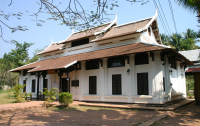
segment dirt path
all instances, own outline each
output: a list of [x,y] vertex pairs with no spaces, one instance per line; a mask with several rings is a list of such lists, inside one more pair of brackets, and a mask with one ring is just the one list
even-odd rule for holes
[[55,111],[51,110],[47,110],[43,108],[38,108],[20,111],[12,112],[0,113],[0,125],[31,125],[50,125],[54,126],[55,125],[59,126],[59,125],[80,126],[90,126],[95,125],[114,126],[131,126],[137,124],[141,122],[147,121],[155,116],[160,114],[164,112],[152,111],[135,111],[131,110],[115,109],[111,109],[105,108],[107,109],[100,108],[92,109],[95,107],[89,108],[90,107],[77,106],[70,110],[61,110]]
[[161,120],[154,124],[154,126],[200,126],[200,105],[195,104],[197,103],[193,103],[191,104],[186,106],[174,112],[173,112],[170,114],[165,118]]

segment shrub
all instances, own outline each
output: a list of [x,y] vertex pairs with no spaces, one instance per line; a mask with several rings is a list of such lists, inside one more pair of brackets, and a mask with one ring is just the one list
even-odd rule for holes
[[45,96],[45,102],[43,104],[47,106],[45,107],[50,107],[52,102],[55,100],[56,100],[56,96],[58,93],[57,94],[58,90],[57,88],[52,88],[51,90],[47,90],[47,88],[43,88],[46,90],[43,92],[42,92]]
[[72,96],[74,95],[72,95],[68,92],[63,92],[59,94],[59,102],[62,106],[63,105],[67,107],[69,104],[73,103]]
[[26,92],[23,92],[23,88],[24,88],[26,84],[24,86],[20,84],[16,84],[16,86],[14,86],[13,91],[15,92],[13,93],[15,97],[13,97],[17,100],[14,102],[18,102],[16,103],[20,102],[24,102],[25,100],[22,98],[27,96],[25,96]]

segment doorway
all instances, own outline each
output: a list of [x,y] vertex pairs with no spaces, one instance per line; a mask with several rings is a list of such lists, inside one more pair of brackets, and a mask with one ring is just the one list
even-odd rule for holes
[[67,78],[62,78],[62,92],[69,92],[69,87]]

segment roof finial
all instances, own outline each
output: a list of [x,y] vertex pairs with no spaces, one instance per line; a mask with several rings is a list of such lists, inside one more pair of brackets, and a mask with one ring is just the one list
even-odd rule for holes
[[53,44],[53,39],[51,37],[51,44]]
[[74,33],[74,28],[72,28],[72,33]]
[[118,11],[115,17],[115,20],[113,21],[117,21],[117,16],[119,12]]
[[157,16],[158,14],[158,8],[160,7],[159,5],[156,9],[155,15]]

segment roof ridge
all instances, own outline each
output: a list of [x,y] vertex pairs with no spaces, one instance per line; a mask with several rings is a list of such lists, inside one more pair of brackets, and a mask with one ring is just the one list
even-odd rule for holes
[[139,22],[150,19],[153,17],[148,17],[150,18],[147,18],[135,21],[130,22],[123,24],[115,26],[113,28],[125,26],[131,24]]

